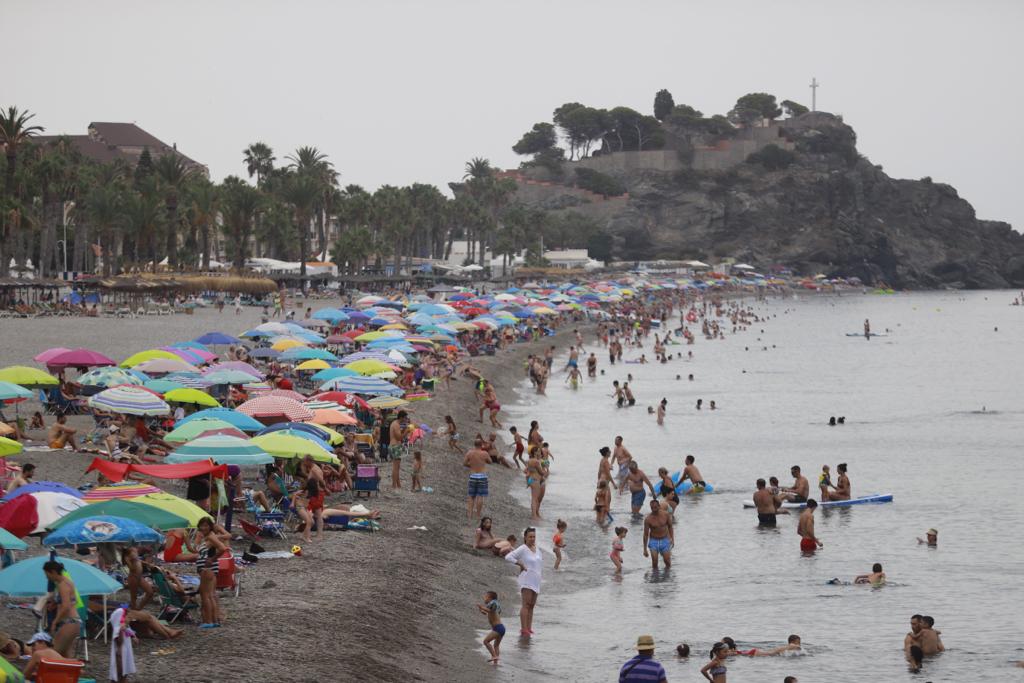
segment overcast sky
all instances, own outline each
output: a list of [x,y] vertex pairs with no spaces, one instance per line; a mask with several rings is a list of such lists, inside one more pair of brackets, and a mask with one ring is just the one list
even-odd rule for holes
[[842,114],[858,133],[860,151],[895,177],[931,178],[954,185],[983,218],[1002,219],[1024,229],[1024,206],[1020,200],[1024,145],[1019,119],[1024,109],[1019,70],[1024,61],[1024,3],[1013,0],[796,1],[664,2],[583,0],[277,1],[0,0],[0,18],[9,65],[0,84],[0,104],[28,108],[49,133],[84,133],[89,121],[131,121],[210,167],[213,178],[245,173],[241,151],[254,140],[269,143],[280,159],[300,145],[313,145],[329,155],[345,184],[445,183],[460,177],[466,160],[480,155],[505,168],[519,163],[509,147],[536,121],[550,120],[552,109],[569,100],[604,108],[623,104],[650,113],[655,91],[667,87],[677,100],[709,113],[725,113],[739,95],[756,90],[810,104],[809,81],[819,79],[819,109]]

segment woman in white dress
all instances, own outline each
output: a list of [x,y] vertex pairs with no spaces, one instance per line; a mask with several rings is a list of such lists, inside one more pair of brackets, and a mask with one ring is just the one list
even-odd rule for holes
[[518,583],[521,593],[521,609],[520,613],[521,627],[521,636],[528,637],[533,635],[532,624],[534,610],[540,590],[542,579],[543,556],[536,544],[536,528],[530,527],[524,530],[524,543],[506,556],[506,560],[516,564],[519,568]]

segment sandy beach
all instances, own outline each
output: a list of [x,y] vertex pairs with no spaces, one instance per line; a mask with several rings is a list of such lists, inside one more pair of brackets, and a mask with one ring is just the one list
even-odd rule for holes
[[[466,522],[465,475],[460,457],[448,451],[444,437],[435,435],[425,443],[425,483],[434,493],[409,493],[409,460],[403,464],[403,491],[394,494],[383,480],[381,494],[365,504],[384,513],[380,533],[327,531],[323,541],[303,545],[303,557],[262,561],[244,570],[240,598],[224,597],[225,628],[203,631],[190,624],[183,639],[172,642],[145,640],[136,648],[140,681],[177,680],[211,681],[488,680],[495,675],[475,641],[482,623],[473,606],[488,588],[514,594],[513,572],[492,555],[471,549],[475,525]],[[5,321],[0,328],[0,364],[31,364],[31,356],[54,344],[94,347],[118,358],[131,351],[193,337],[213,328],[236,332],[258,319],[258,308],[237,317],[203,309],[194,316],[116,320],[52,319]],[[446,414],[454,415],[466,439],[476,434],[476,404],[469,379],[459,379],[446,391],[442,385],[433,401],[415,403],[414,422],[440,427]],[[494,465],[485,513],[494,517],[495,534],[521,533],[529,514],[507,492],[521,483],[515,472]],[[37,464],[37,479],[63,481],[75,487],[91,479],[82,474],[93,456],[37,449],[38,444],[18,460]],[[518,344],[497,356],[473,358],[473,364],[495,383],[502,398],[511,401],[511,388],[521,377],[523,359],[540,344]],[[24,635],[33,631],[34,620],[29,610],[7,609],[2,628]],[[91,643],[91,659],[85,674],[105,681],[108,653],[101,641]],[[287,549],[300,538],[291,535],[287,541],[260,540],[267,550]],[[184,483],[174,481],[169,490],[182,495]],[[326,501],[348,500],[347,494],[335,494]],[[234,542],[234,548],[245,550],[248,540]],[[552,342],[559,345],[565,330]],[[85,425],[85,417],[71,419]],[[42,551],[32,544],[31,554]],[[40,442],[42,433],[30,434]]]

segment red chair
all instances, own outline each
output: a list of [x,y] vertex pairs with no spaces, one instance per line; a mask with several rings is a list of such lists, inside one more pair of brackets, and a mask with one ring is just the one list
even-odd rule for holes
[[237,566],[233,557],[229,554],[225,554],[218,559],[219,569],[218,568],[216,590],[232,590],[236,598],[240,593],[240,576],[237,572]]
[[38,668],[36,678],[37,683],[78,683],[85,662],[76,660],[57,661],[42,659]]

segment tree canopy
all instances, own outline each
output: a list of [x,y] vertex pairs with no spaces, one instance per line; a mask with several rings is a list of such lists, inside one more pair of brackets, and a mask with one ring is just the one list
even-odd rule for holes
[[773,120],[782,115],[782,111],[777,105],[775,96],[767,93],[749,93],[739,98],[733,108],[728,115],[730,121],[744,125],[750,125],[762,119]]
[[662,89],[657,92],[654,100],[653,111],[654,117],[660,121],[664,121],[674,109],[675,105],[672,94],[666,89]]

